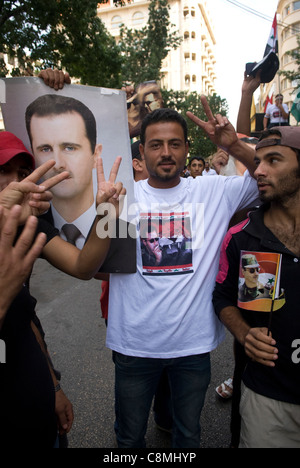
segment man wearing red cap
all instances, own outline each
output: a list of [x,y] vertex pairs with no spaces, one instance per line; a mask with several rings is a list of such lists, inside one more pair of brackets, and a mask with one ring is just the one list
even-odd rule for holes
[[[14,443],[20,446],[29,446],[34,437],[34,443],[41,448],[50,448],[54,446],[58,427],[63,432],[70,430],[73,418],[71,405],[67,403],[63,393],[41,348],[35,322],[35,299],[31,297],[27,284],[23,284],[14,299],[9,301],[5,309],[0,312],[0,338],[6,345],[7,358],[5,365],[0,365],[0,412],[1,416],[0,439],[4,446]],[[67,171],[46,180],[41,187],[35,184],[56,162],[48,161],[33,172],[34,166],[33,158],[19,139],[9,132],[0,132],[0,187],[2,191],[0,195],[1,234],[6,240],[8,248],[12,248],[9,242],[17,220],[21,226],[29,213],[38,214],[50,206],[47,190],[68,176]],[[91,279],[99,269],[105,258],[110,242],[109,238],[101,239],[96,235],[96,221],[89,238],[82,251],[60,238],[56,229],[46,221],[40,218],[37,223],[37,235],[45,232],[42,254],[50,263],[65,272],[82,279]],[[121,183],[114,184],[120,162],[120,157],[114,164],[109,182],[105,181],[101,161],[98,162],[98,182],[97,205],[107,201],[114,204],[117,214],[119,202],[114,196],[126,193]],[[17,236],[24,241],[26,230],[21,227]],[[0,255],[4,254],[3,243],[0,239]],[[22,209],[14,207],[16,203],[22,205]],[[6,295],[6,291],[1,291],[2,297]],[[15,216],[12,224],[10,216]],[[19,240],[16,246],[19,253]],[[27,242],[30,246],[30,235]],[[16,255],[14,260],[21,258]]]
[[[236,347],[236,361],[233,391],[238,392],[242,380],[240,405],[241,431],[232,445],[236,446],[240,437],[240,447],[258,448],[293,447],[300,448],[300,371],[300,325],[299,314],[300,292],[299,285],[300,235],[300,128],[287,126],[265,131],[256,147],[256,175],[259,192],[263,205],[251,213],[246,221],[230,229],[224,240],[221,252],[220,267],[213,298],[215,310],[220,319],[234,335]],[[269,313],[263,308],[264,301],[254,301],[238,305],[238,281],[244,250],[255,255],[263,253],[274,254],[280,258],[277,270],[279,291],[284,291],[280,304],[276,306],[275,296]]]

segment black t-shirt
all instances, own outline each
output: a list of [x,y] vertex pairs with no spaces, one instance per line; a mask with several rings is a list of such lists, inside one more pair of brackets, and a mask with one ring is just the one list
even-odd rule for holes
[[[30,294],[28,286],[24,284],[20,292],[12,303],[8,311],[2,328],[0,332],[0,338],[5,341],[6,353],[6,363],[0,364],[0,446],[6,446],[12,444],[16,447],[25,446],[30,447],[49,448],[53,447],[56,437],[55,396],[53,382],[47,360],[31,328],[31,322],[34,318],[36,301]],[[44,220],[39,220],[37,232],[46,232],[48,243],[59,232]]]

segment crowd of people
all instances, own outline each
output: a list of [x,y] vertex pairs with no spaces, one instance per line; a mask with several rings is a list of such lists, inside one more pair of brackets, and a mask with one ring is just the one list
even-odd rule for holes
[[[79,248],[69,240],[61,238],[51,218],[42,216],[56,200],[56,187],[70,176],[68,172],[52,173],[55,161],[38,159],[48,135],[39,122],[51,117],[48,127],[54,125],[54,115],[72,119],[72,128],[80,124],[91,160],[96,161],[98,189],[95,199],[96,207],[104,203],[112,203],[117,219],[126,190],[117,179],[120,157],[113,164],[109,179],[105,181],[100,148],[88,141],[88,131],[78,119],[78,108],[70,107],[59,112],[45,110],[46,104],[28,111],[28,130],[31,134],[32,153],[9,131],[0,132],[0,251],[1,265],[0,338],[6,342],[7,356],[5,365],[0,365],[1,385],[0,389],[1,439],[7,445],[30,446],[33,432],[38,447],[59,447],[59,437],[71,429],[73,418],[72,406],[62,390],[47,349],[43,330],[35,312],[35,299],[30,295],[29,280],[34,261],[40,255],[62,271],[85,280],[96,277],[103,280],[101,301],[103,315],[107,321],[106,346],[112,351],[115,368],[115,431],[118,448],[144,448],[149,415],[154,398],[155,419],[158,425],[171,432],[173,448],[199,448],[201,435],[200,418],[211,374],[210,354],[225,338],[224,324],[233,335],[234,376],[221,385],[224,394],[232,389],[232,447],[300,447],[299,347],[300,325],[297,315],[299,268],[300,128],[272,123],[256,142],[250,139],[250,97],[261,82],[259,73],[254,77],[245,76],[237,130],[224,115],[213,115],[204,96],[201,100],[207,119],[203,121],[188,111],[186,116],[200,127],[219,149],[212,160],[214,170],[200,156],[189,159],[189,176],[183,175],[189,150],[186,120],[176,111],[163,108],[152,110],[143,118],[138,141],[132,147],[132,164],[139,221],[137,225],[137,270],[131,274],[112,274],[107,278],[98,273],[110,247],[110,239],[97,237],[96,225],[101,216],[96,213],[86,241]],[[48,85],[58,90],[70,82],[68,75],[48,70],[40,75]],[[225,174],[230,158],[234,158],[233,174]],[[262,286],[262,273],[267,275],[268,287]],[[266,257],[272,261],[273,269],[265,267]],[[57,139],[61,125],[53,133]],[[69,135],[68,147],[75,137]]]

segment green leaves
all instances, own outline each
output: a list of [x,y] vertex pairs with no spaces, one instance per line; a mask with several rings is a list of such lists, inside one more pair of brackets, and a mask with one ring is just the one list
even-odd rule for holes
[[[96,16],[97,10],[97,4],[102,2],[90,0],[36,0],[0,1],[0,52],[8,53],[11,58],[18,57],[18,68],[13,69],[12,75],[25,75],[49,66],[60,68],[64,67],[72,76],[80,79],[82,84],[112,87],[120,87],[120,80],[121,58],[114,39],[108,34],[102,21]],[[115,4],[122,4],[123,0],[115,0]],[[1,66],[2,74],[6,71]]]
[[124,26],[120,29],[120,40],[118,44],[123,58],[123,62],[121,70],[123,82],[130,82],[136,85],[145,81],[153,80],[158,81],[161,79],[161,69],[163,60],[172,48],[176,49],[179,46],[182,39],[176,31],[172,31],[172,26],[169,19],[169,6],[167,0],[152,0],[149,5],[149,15],[147,25],[141,29],[137,30],[130,29]]
[[[186,118],[186,112],[190,111],[202,120],[206,121],[207,119],[206,115],[202,106],[199,93],[193,92],[189,93],[186,91],[162,90],[162,94],[165,106],[177,110],[187,121],[190,148],[190,156],[197,155],[205,158],[216,152],[216,147],[201,129],[194,124],[190,119]],[[226,100],[215,94],[211,96],[206,96],[209,105],[214,115],[219,113],[225,116],[228,112],[228,108]]]

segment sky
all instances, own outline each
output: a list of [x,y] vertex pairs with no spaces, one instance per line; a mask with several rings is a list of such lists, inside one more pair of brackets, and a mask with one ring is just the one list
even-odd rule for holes
[[234,0],[235,4],[243,5],[269,18],[268,21],[256,15],[246,11],[236,6],[228,0],[206,0],[208,9],[214,26],[216,45],[216,74],[217,76],[216,87],[217,94],[226,99],[229,107],[229,111],[228,118],[235,127],[241,94],[241,89],[244,75],[245,65],[248,62],[259,62],[263,57],[267,41],[271,31],[272,23],[278,4],[278,0]]

